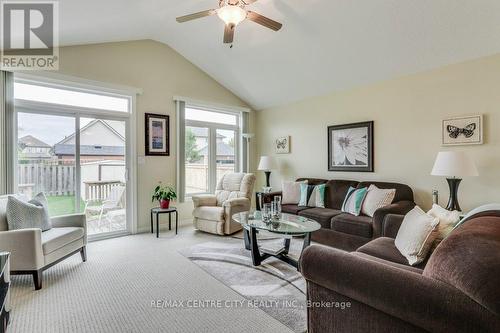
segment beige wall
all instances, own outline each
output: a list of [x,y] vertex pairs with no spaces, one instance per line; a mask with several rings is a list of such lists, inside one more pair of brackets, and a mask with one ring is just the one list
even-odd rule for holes
[[[272,174],[272,186],[280,188],[281,179],[292,179],[298,176],[363,180],[383,180],[407,183],[414,189],[417,203],[428,209],[431,204],[431,189],[439,189],[440,203],[445,205],[448,198],[448,188],[444,178],[429,175],[437,152],[441,150],[463,150],[472,156],[477,164],[480,176],[464,179],[460,188],[460,201],[464,211],[484,203],[500,201],[500,54],[423,73],[396,79],[344,92],[335,93],[257,112],[256,120],[257,138],[257,155],[271,154],[277,156],[282,166],[281,170]],[[327,172],[327,125],[375,120],[374,138],[375,144],[375,173]],[[473,114],[484,114],[484,144],[476,146],[441,147],[441,122],[443,118]],[[291,134],[291,155],[275,155],[272,146],[275,137]],[[260,175],[260,186],[264,177]]]
[[[176,160],[175,105],[173,101],[173,96],[178,95],[211,102],[239,106],[245,106],[241,100],[210,77],[166,45],[156,42],[147,40],[140,41],[112,43],[66,47],[60,49],[60,73],[113,84],[132,86],[143,90],[143,94],[138,96],[136,118],[134,122],[137,128],[137,155],[144,155],[144,113],[156,113],[169,115],[171,123],[170,128],[171,138],[170,145],[171,153],[169,157],[146,157],[146,164],[137,166],[138,188],[137,194],[139,231],[149,227],[149,210],[152,206],[151,199],[151,192],[158,181],[176,185]],[[180,206],[182,219],[190,218],[192,203],[186,203]]]

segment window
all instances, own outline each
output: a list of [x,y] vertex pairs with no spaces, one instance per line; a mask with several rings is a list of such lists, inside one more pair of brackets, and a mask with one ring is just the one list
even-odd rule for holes
[[240,170],[240,157],[239,140],[241,131],[240,124],[241,117],[239,112],[225,112],[192,107],[188,105],[185,109],[184,134],[184,179],[183,190],[185,196],[188,197],[194,194],[207,193],[212,193],[215,189],[217,184],[225,173],[236,172]]
[[19,82],[14,82],[14,98],[18,100],[23,100],[71,106],[99,109],[111,111],[125,112],[129,112],[129,99],[125,97],[111,96],[93,93],[76,91],[27,83]]

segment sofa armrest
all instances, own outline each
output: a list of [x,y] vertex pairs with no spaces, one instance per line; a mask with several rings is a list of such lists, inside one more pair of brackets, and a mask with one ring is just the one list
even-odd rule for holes
[[[500,327],[500,322],[496,316],[452,286],[438,280],[425,277],[418,273],[388,265],[333,248],[319,245],[312,245],[305,250],[300,261],[301,271],[307,282],[315,284],[368,306],[381,312],[397,318],[428,331],[435,332],[467,332],[478,331],[491,332]],[[321,311],[321,309],[310,309],[310,311]],[[372,315],[369,320],[377,320]],[[334,299],[325,299],[325,301],[334,301]]]
[[211,194],[204,194],[202,195],[198,195],[192,196],[192,199],[194,207],[195,208],[202,206],[216,206],[217,204],[217,200],[215,195]]
[[0,251],[7,251],[11,253],[11,271],[22,270],[38,270],[44,266],[44,260],[41,237],[41,229],[37,228],[27,228],[23,229],[4,231],[0,232]]
[[387,206],[377,209],[374,214],[373,219],[373,238],[379,237],[383,235],[383,225],[384,219],[387,214],[397,214],[404,215],[408,212],[415,207],[415,203],[412,201],[398,201],[400,202],[393,203]]
[[385,237],[396,238],[397,234],[402,223],[405,215],[395,214],[387,214],[384,219],[383,224],[382,236]]

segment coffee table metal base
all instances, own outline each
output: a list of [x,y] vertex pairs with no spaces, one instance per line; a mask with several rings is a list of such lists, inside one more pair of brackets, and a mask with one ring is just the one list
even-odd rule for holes
[[[248,226],[244,228],[244,238],[245,248],[251,251],[252,261],[254,266],[258,266],[265,260],[270,257],[275,257],[287,263],[300,270],[299,261],[292,258],[293,257],[288,256],[291,240],[290,238],[285,238],[282,248],[274,253],[265,252],[261,252],[258,245],[257,239],[257,235],[258,231],[255,227]],[[305,233],[304,241],[301,253],[305,250],[304,249],[310,245],[310,241],[311,233]]]

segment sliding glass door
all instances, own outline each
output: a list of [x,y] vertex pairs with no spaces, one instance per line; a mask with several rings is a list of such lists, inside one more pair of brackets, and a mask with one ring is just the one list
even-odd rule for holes
[[[87,220],[88,235],[92,238],[114,235],[130,231],[131,225],[129,215],[130,201],[129,178],[131,142],[128,137],[130,132],[129,115],[118,110],[123,107],[123,103],[130,102],[124,97],[118,101],[106,99],[108,97],[86,92],[80,95],[76,92],[59,88],[55,89],[24,83],[16,83],[15,88],[17,123],[17,156],[16,175],[18,191],[30,197],[42,191],[47,196],[50,216],[56,216],[74,213],[85,213]],[[45,97],[47,93],[51,93],[50,101]]]

